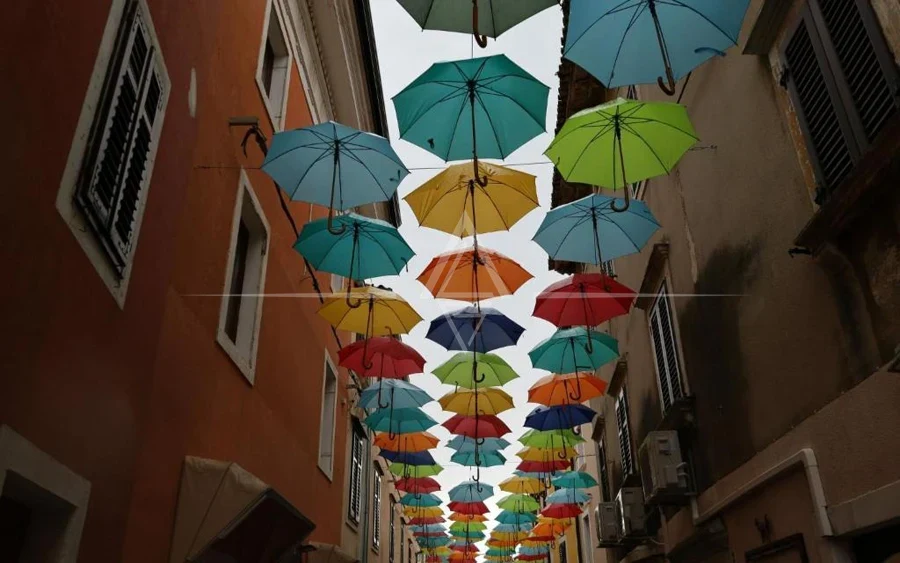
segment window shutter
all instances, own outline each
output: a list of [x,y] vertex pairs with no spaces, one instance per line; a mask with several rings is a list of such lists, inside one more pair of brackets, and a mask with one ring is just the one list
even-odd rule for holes
[[396,503],[391,497],[389,507],[389,552],[388,559],[390,563],[393,563],[395,559],[395,538],[396,530],[395,519],[396,521],[395,512]]
[[672,403],[683,396],[677,348],[671,311],[667,297],[667,286],[664,282],[650,314],[650,329],[654,352],[661,396],[664,411],[668,410]]
[[350,499],[349,508],[349,516],[352,521],[358,522],[360,509],[361,479],[362,469],[361,459],[362,455],[362,438],[354,431],[353,435],[351,453]]
[[606,451],[604,441],[597,442],[598,453],[597,457],[598,469],[598,473],[600,478],[601,498],[602,502],[609,502],[609,482]]
[[567,557],[566,542],[558,542],[558,555],[559,563],[567,563]]
[[155,123],[166,92],[157,67],[156,53],[136,1],[126,9],[121,32],[100,105],[106,110],[98,112],[93,134],[100,141],[90,148],[85,162],[76,200],[103,242],[116,269],[121,273],[131,252],[136,213],[142,202],[142,195],[146,187],[146,171],[151,152],[158,139],[159,128]]
[[373,522],[373,545],[377,548],[380,544],[381,509],[381,497],[382,477],[380,473],[376,471],[373,498],[373,509],[374,513]]
[[623,475],[630,475],[633,471],[633,466],[629,422],[629,415],[627,401],[627,394],[623,388],[616,403],[616,413],[618,436],[622,457],[622,465]]

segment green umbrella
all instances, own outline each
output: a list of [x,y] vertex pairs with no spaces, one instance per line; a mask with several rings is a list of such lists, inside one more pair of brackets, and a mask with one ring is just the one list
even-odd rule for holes
[[[690,121],[685,107],[675,103],[659,102],[650,103],[619,98],[614,101],[578,112],[569,118],[545,152],[566,181],[618,189],[627,187],[630,183],[668,174],[687,150],[699,140]],[[614,211],[624,211],[630,203],[630,190],[625,189],[625,206],[619,209],[614,202],[610,205]]]
[[418,466],[395,462],[388,466],[389,471],[393,474],[405,478],[410,478],[431,477],[437,475],[443,471],[443,467],[439,464]]
[[487,46],[486,37],[496,38],[504,32],[548,7],[558,4],[558,0],[479,0],[471,2],[472,8],[471,14],[461,5],[466,0],[400,0],[398,1],[423,29],[428,29],[473,34],[481,47]]
[[479,531],[483,531],[487,529],[487,525],[482,522],[455,522],[449,527],[450,531],[460,531],[464,530]]
[[523,494],[511,494],[501,499],[497,502],[497,506],[502,509],[513,512],[533,512],[540,509],[540,505],[534,498],[529,495]]
[[518,377],[517,373],[501,358],[494,354],[461,352],[456,354],[450,359],[433,370],[433,374],[443,383],[468,388],[501,386]]
[[528,447],[543,448],[545,449],[572,448],[577,444],[585,442],[584,438],[576,434],[570,429],[563,429],[542,431],[531,429],[523,434],[519,439],[519,442]]
[[545,125],[549,88],[503,55],[436,63],[393,98],[401,137],[446,160],[458,160],[473,159],[474,175],[484,187],[488,180],[479,175],[478,158],[506,158],[511,152],[545,131]]

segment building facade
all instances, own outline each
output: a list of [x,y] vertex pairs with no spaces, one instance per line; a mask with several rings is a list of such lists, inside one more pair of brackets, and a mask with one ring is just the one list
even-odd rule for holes
[[[191,0],[111,0],[83,3],[44,0],[10,5],[5,18],[2,101],[15,112],[7,122],[13,142],[1,157],[7,174],[0,255],[9,266],[0,330],[8,344],[0,368],[0,516],[4,529],[0,560],[107,562],[176,561],[238,550],[290,549],[299,537],[320,546],[321,553],[340,552],[345,532],[354,376],[337,367],[337,351],[351,336],[334,332],[316,313],[321,297],[344,283],[309,270],[292,247],[295,237],[272,181],[258,169],[265,155],[246,131],[254,119],[267,140],[279,131],[331,120],[381,134],[387,134],[368,0],[249,0],[222,4]],[[287,204],[298,227],[328,211],[302,203]],[[395,223],[399,218],[395,201],[357,210]]]
[[[602,483],[590,506],[590,549],[582,551],[582,561],[831,561],[882,562],[900,553],[899,385],[897,347],[900,342],[900,138],[900,6],[887,0],[756,0],[751,3],[737,47],[703,65],[679,84],[676,97],[668,98],[653,85],[612,92],[566,60],[560,70],[560,122],[577,111],[619,97],[684,103],[701,140],[669,175],[632,186],[632,196],[648,205],[663,226],[642,252],[589,270],[609,272],[640,294],[634,311],[601,327],[619,340],[621,359],[600,373],[611,382],[606,395],[592,402],[600,417],[587,427],[583,465]],[[587,195],[592,188],[555,178],[553,206]],[[556,262],[555,268],[571,273],[575,265]]]

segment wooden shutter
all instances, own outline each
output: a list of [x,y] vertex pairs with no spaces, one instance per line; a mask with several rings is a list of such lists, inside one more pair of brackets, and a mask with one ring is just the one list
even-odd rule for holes
[[381,506],[381,499],[382,477],[380,471],[376,470],[374,481],[373,502],[373,509],[374,513],[373,520],[373,544],[376,548],[380,546]]
[[618,437],[622,458],[622,467],[623,475],[628,475],[632,473],[634,467],[630,435],[628,406],[627,401],[627,394],[625,388],[623,388],[615,405]]
[[562,541],[558,543],[558,557],[559,563],[567,563],[567,555],[566,542]]
[[654,352],[662,403],[664,411],[668,410],[672,403],[683,396],[677,349],[671,311],[667,297],[667,286],[664,282],[649,316],[651,338]]
[[396,521],[395,513],[396,503],[391,497],[389,507],[389,552],[388,557],[389,563],[393,563],[395,559],[395,540],[396,530],[395,519]]
[[137,2],[131,1],[126,9],[105,83],[87,154],[83,164],[76,201],[103,242],[111,261],[119,273],[123,271],[131,253],[135,222],[147,184],[147,166],[158,139],[160,127],[156,121],[166,95],[158,66],[157,53]]
[[602,502],[609,502],[609,480],[607,464],[607,459],[604,441],[600,440],[597,444],[597,455],[598,473],[600,478],[601,498]]
[[349,516],[352,521],[358,522],[359,518],[361,501],[362,457],[363,439],[354,428],[353,433],[351,451],[351,459]]

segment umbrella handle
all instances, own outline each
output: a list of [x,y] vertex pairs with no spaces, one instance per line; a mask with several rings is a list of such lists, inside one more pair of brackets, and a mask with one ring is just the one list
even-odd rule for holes
[[[582,397],[582,391],[580,381],[580,374],[576,373],[577,390],[574,395],[571,393],[569,393],[569,398],[573,401],[580,402]],[[564,446],[565,448],[565,443]]]
[[485,442],[485,438],[481,438],[477,437],[475,439],[476,445],[483,445]]
[[390,407],[392,408],[393,404],[393,394],[394,392],[392,388],[391,392],[391,402],[382,404],[381,399],[382,395],[383,383],[383,379],[381,379],[379,383],[379,388],[377,400],[378,402],[378,408],[382,409]]
[[625,203],[623,207],[619,208],[617,205],[617,200],[613,199],[610,203],[610,207],[613,211],[618,213],[625,212],[630,206],[630,190],[626,178],[624,157],[621,139],[621,132],[617,126],[616,133],[616,138],[619,148],[620,165],[621,165],[623,180],[623,185],[625,193]]
[[487,37],[479,33],[479,17],[478,0],[472,0],[473,8],[473,18],[472,22],[473,26],[473,35],[476,42],[480,48],[486,48],[487,44]]
[[[348,307],[352,309],[356,309],[360,307],[362,303],[362,299],[358,299],[354,302],[352,299],[352,294],[351,290],[352,286],[352,280],[348,280],[348,284],[346,296],[345,300]],[[365,356],[364,358],[363,358],[365,363]]]
[[667,83],[659,76],[657,80],[659,88],[665,93],[670,96],[674,95],[676,91],[676,85],[673,74],[667,46],[656,8],[655,0],[648,1],[648,7],[652,17],[666,74]]
[[557,454],[557,457],[562,460],[568,459],[567,458],[567,447],[564,441],[564,446],[563,451]]
[[667,79],[668,83],[665,82],[662,77],[658,77],[657,80],[658,87],[665,93],[670,96],[674,96],[676,92],[676,83],[674,80],[671,68],[667,64],[666,71]]

